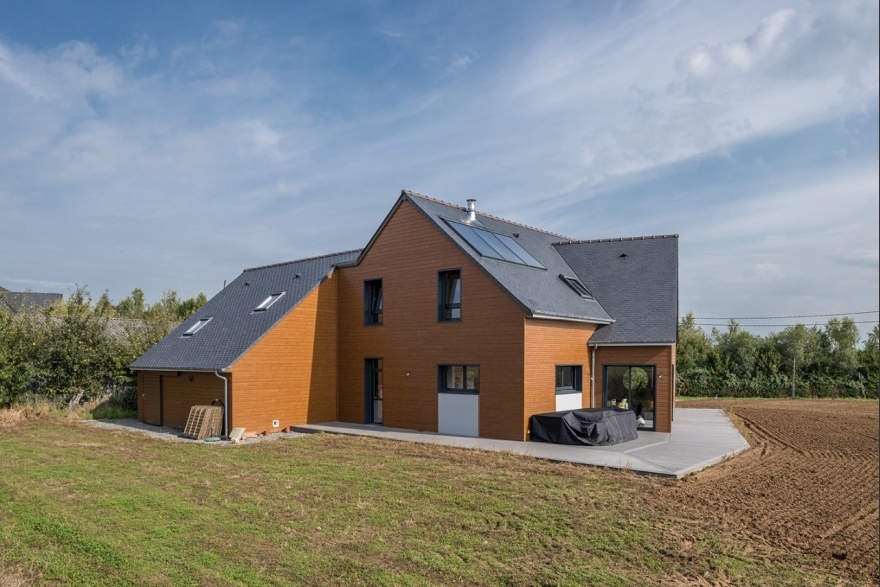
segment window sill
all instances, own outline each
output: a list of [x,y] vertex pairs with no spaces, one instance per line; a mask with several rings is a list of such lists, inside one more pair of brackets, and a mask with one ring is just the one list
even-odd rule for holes
[[556,395],[562,395],[579,394],[583,393],[582,390],[576,389],[569,389],[565,388],[567,389],[556,389],[555,391]]

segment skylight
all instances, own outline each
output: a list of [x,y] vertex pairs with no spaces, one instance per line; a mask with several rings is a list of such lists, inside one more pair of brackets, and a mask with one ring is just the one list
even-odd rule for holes
[[198,332],[206,326],[214,317],[208,317],[201,319],[187,330],[183,334],[183,336],[191,336]]
[[255,308],[254,309],[255,312],[264,311],[268,309],[280,299],[286,292],[283,291],[281,292],[272,293]]
[[589,299],[594,299],[594,297],[580,281],[576,278],[563,275],[560,275],[560,278],[564,281],[579,295],[584,298]]
[[543,265],[511,237],[490,231],[483,228],[447,220],[446,222],[475,250],[482,256],[537,268],[544,269]]

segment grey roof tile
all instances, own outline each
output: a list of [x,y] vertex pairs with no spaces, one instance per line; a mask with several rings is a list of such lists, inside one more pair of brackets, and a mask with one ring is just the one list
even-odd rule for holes
[[667,344],[676,342],[678,318],[678,235],[663,235],[659,236],[565,242],[556,244],[556,249],[615,320],[613,324],[600,327],[592,337],[591,342],[611,344]]
[[36,310],[48,308],[55,304],[63,301],[63,295],[59,293],[17,292],[11,292],[0,286],[0,304],[13,311],[28,310]]
[[[308,295],[339,265],[350,263],[356,259],[361,250],[356,250],[284,263],[248,269],[205,304],[202,308],[134,362],[130,367],[135,370],[226,370]],[[287,292],[265,312],[253,310],[272,293]],[[203,318],[213,318],[203,329],[189,337],[182,334]]]

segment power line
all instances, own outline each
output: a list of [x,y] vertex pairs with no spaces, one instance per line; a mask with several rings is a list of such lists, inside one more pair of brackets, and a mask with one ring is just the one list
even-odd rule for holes
[[875,310],[873,311],[851,312],[845,313],[829,314],[807,315],[777,316],[749,317],[694,317],[695,320],[757,320],[780,319],[807,318],[817,318],[837,316],[844,316],[868,314],[872,314],[880,312],[880,310]]
[[[797,324],[743,324],[738,325],[744,328],[763,327],[789,327],[799,325]],[[727,326],[727,323],[704,323],[694,322],[694,325],[699,326]],[[877,321],[870,320],[868,321],[853,321],[854,324],[877,324]],[[819,326],[825,326],[825,324],[805,324],[802,326],[810,326],[814,327]]]

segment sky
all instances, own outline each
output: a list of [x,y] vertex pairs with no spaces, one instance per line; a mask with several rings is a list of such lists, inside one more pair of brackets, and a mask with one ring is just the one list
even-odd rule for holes
[[65,293],[84,286],[95,300],[106,291],[115,304],[139,287],[151,303],[172,289],[185,299],[201,292],[211,297],[246,268],[364,247],[405,188],[458,205],[475,197],[477,210],[578,239],[679,234],[679,310],[723,329],[729,317],[761,336],[795,323],[823,325],[833,315],[853,317],[864,334],[877,323],[880,303],[878,240],[878,3],[874,0],[804,1],[457,1],[204,1],[1,0],[0,22],[0,285],[10,290]]

